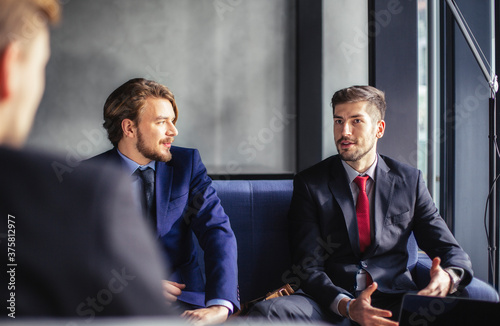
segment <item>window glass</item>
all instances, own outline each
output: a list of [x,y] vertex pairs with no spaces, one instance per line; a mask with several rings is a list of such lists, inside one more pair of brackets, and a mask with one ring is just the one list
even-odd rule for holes
[[429,156],[428,151],[428,71],[428,45],[427,0],[419,0],[418,3],[418,85],[419,89],[418,112],[418,168],[424,173],[424,180],[427,180],[428,166],[428,160]]

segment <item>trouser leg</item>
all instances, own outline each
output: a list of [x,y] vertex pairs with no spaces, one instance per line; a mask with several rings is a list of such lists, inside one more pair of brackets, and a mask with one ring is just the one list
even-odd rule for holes
[[324,321],[336,325],[351,325],[349,320],[324,309],[308,296],[304,294],[294,294],[294,295],[275,298],[257,303],[250,311],[248,315],[251,318],[257,318],[266,320],[270,322],[297,321],[309,323]]

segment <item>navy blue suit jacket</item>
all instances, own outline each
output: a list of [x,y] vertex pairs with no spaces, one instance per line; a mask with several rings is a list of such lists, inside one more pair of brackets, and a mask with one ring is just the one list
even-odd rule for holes
[[465,269],[465,276],[461,284],[465,285],[469,283],[472,277],[471,263],[467,254],[461,249],[439,213],[425,185],[420,171],[412,167],[380,155],[376,169],[374,195],[375,205],[374,222],[374,237],[369,248],[364,253],[360,252],[355,206],[345,170],[338,155],[331,157],[296,175],[294,182],[294,191],[289,215],[292,252],[296,275],[302,289],[313,297],[323,306],[328,307],[340,293],[351,295],[355,292],[356,273],[361,266],[370,273],[374,281],[378,282],[378,290],[387,293],[403,293],[417,289],[407,266],[408,257],[407,242],[412,231],[420,248],[432,258],[439,256],[443,267],[459,267]]
[[[168,162],[156,162],[156,176],[155,185],[156,193],[157,235],[166,260],[171,269],[169,280],[187,284],[178,300],[203,307],[207,301],[213,299],[222,299],[232,302],[235,307],[239,309],[237,265],[237,248],[235,236],[230,226],[230,222],[221,205],[218,197],[197,150],[173,146],[171,150],[172,160]],[[122,161],[116,149],[112,149],[89,160],[103,160],[116,163]],[[199,263],[198,254],[193,236],[194,234],[204,252],[205,275]]]

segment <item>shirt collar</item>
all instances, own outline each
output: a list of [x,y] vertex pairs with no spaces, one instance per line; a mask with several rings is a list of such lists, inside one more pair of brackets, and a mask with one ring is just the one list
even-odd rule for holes
[[143,170],[149,167],[155,170],[155,161],[154,160],[145,165],[141,165],[132,160],[121,153],[119,149],[117,147],[117,151],[121,158],[122,158],[122,163],[123,161],[125,169],[131,176],[139,167],[142,171]]
[[360,175],[364,176],[367,175],[374,181],[375,181],[375,174],[376,168],[378,161],[378,155],[377,153],[374,163],[368,168],[369,169],[362,174],[361,174],[357,171],[354,169],[343,160],[341,160],[348,177],[349,183],[349,184],[353,182],[356,177]]

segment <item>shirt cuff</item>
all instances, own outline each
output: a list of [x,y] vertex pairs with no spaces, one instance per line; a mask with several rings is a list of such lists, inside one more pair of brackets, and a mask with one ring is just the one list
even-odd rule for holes
[[229,311],[228,315],[232,314],[234,309],[234,308],[233,304],[229,301],[222,299],[212,299],[208,301],[207,300],[206,306],[208,307],[218,305],[224,306],[228,308],[229,310]]
[[345,317],[339,312],[339,308],[338,307],[341,300],[345,298],[350,300],[352,298],[344,294],[340,294],[334,299],[333,303],[330,306],[331,310],[338,315]]
[[444,269],[450,276],[452,284],[451,285],[449,292],[449,294],[451,294],[455,293],[458,289],[459,285],[463,278],[465,273],[464,269],[456,267],[449,267]]

